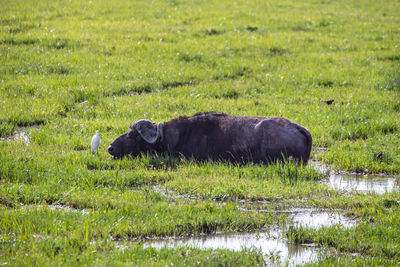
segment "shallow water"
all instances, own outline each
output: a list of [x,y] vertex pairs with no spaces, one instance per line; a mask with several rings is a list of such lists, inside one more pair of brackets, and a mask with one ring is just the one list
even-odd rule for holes
[[329,227],[334,225],[342,227],[350,227],[356,225],[356,221],[347,217],[340,213],[336,212],[328,211],[308,210],[303,212],[298,212],[293,215],[293,219],[294,225],[299,226],[307,227],[317,229],[323,227]]
[[328,166],[320,162],[316,161],[311,161],[310,164],[317,170],[324,173],[328,174],[327,178],[324,182],[334,189],[344,191],[354,191],[358,192],[365,193],[373,192],[377,194],[382,194],[399,191],[399,185],[397,182],[395,177],[386,175],[376,175],[366,174],[368,175],[349,173],[332,171]]
[[[255,248],[260,249],[265,256],[265,260],[270,263],[272,259],[279,259],[281,264],[287,263],[291,266],[308,263],[318,259],[318,255],[319,249],[311,245],[305,245],[293,244],[282,238],[282,231],[273,230],[269,232],[226,233],[222,234],[196,236],[182,239],[173,239],[151,240],[144,242],[144,246],[157,248],[168,247],[178,247],[183,246],[196,247],[202,249],[226,249],[235,251],[239,251],[244,248],[246,249]],[[293,222],[295,226],[303,226],[317,229],[321,227],[328,226],[337,225],[341,227],[350,227],[356,224],[356,221],[348,218],[337,212],[332,212],[320,211],[313,209],[295,209],[286,211],[279,211],[287,214],[293,218]]]
[[374,175],[363,175],[345,174],[347,175],[339,174],[331,174],[327,183],[333,188],[337,190],[348,191],[355,191],[364,193],[373,192],[377,194],[383,194],[393,192],[397,192],[399,189],[396,178],[384,176]]
[[33,205],[24,205],[23,208],[28,209],[44,210],[61,211],[67,212],[80,213],[84,215],[86,215],[90,214],[91,211],[87,209],[76,209],[72,207],[63,205],[56,204],[46,205],[35,205],[31,204]]
[[15,132],[15,133],[4,138],[0,138],[0,141],[14,141],[21,142],[27,145],[31,144],[30,143],[30,133],[31,129],[37,129],[40,127],[36,126],[31,126],[29,127],[19,127]]
[[26,143],[24,144],[28,144],[30,143],[29,136],[26,132],[19,132],[5,138],[0,138],[0,141],[20,141]]
[[294,266],[297,264],[303,264],[318,259],[318,249],[313,246],[292,244],[278,236],[282,235],[276,231],[268,233],[264,232],[244,233],[228,233],[212,235],[199,236],[182,239],[154,240],[144,242],[145,247],[161,248],[164,247],[178,247],[183,246],[194,247],[202,249],[226,249],[234,251],[239,251],[243,249],[257,248],[261,250],[264,255],[267,262],[271,262],[271,258],[279,259],[281,264],[287,262],[290,266]]
[[55,205],[47,205],[47,207],[49,210],[64,211],[69,212],[80,213],[84,215],[86,215],[90,213],[90,211],[86,209],[76,209],[68,206],[53,204]]

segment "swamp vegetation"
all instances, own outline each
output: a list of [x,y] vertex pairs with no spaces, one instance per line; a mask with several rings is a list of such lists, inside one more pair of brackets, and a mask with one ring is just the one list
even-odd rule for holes
[[[400,1],[290,0],[277,1],[153,0],[126,1],[30,0],[0,0],[0,265],[21,266],[93,265],[182,266],[247,266],[283,264],[273,252],[268,255],[257,247],[238,250],[181,246],[155,248],[142,245],[147,239],[188,237],[220,233],[267,232],[273,229],[282,229],[280,238],[292,244],[312,244],[321,251],[321,255],[301,264],[342,266],[373,265],[395,266],[400,264],[400,115]],[[306,127],[313,136],[312,158],[329,165],[333,172],[356,173],[362,180],[366,174],[391,175],[396,191],[382,192],[347,190],[331,187],[326,181],[330,174],[311,165],[299,166],[293,163],[264,165],[251,164],[240,166],[223,162],[200,162],[167,156],[114,159],[107,153],[107,146],[136,120],[145,118],[156,122],[210,110],[237,115],[286,117]],[[299,224],[285,210],[310,209],[337,212],[358,223],[347,227],[340,223],[314,228]],[[97,129],[102,141],[96,155],[90,153],[90,140]],[[331,105],[322,102],[334,98]]]

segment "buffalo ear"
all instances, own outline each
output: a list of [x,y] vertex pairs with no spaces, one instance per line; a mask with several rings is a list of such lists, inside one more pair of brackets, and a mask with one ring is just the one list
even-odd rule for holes
[[160,132],[159,127],[156,128],[154,124],[151,122],[147,120],[139,120],[132,125],[138,132],[145,141],[150,144],[154,144],[157,140],[160,134]]

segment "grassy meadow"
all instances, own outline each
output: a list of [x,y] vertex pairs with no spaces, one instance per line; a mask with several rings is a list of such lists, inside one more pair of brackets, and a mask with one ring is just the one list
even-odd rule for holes
[[[98,1],[0,0],[0,195],[0,265],[21,266],[87,265],[186,266],[261,266],[268,263],[258,249],[237,251],[188,248],[146,248],[135,242],[149,238],[174,237],[221,232],[248,231],[280,227],[292,224],[288,215],[256,210],[307,208],[340,210],[360,223],[347,229],[339,226],[316,228],[288,227],[283,237],[294,243],[313,243],[325,250],[324,257],[309,265],[377,265],[394,266],[400,263],[400,192],[381,195],[337,192],[321,182],[325,175],[308,166],[270,164],[238,166],[224,162],[199,162],[166,156],[114,159],[107,153],[107,147],[116,137],[125,132],[133,121],[144,118],[157,122],[203,111],[217,111],[236,115],[281,116],[305,126],[313,135],[313,157],[339,171],[400,175],[400,2],[395,0],[381,1],[364,0],[352,1],[337,0],[229,1],[204,0]],[[95,156],[90,153],[90,141],[96,130],[100,131],[101,145]],[[320,101],[334,99],[330,106]]]

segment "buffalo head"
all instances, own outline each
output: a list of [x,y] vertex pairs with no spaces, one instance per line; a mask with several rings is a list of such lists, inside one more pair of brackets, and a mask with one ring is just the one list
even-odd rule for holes
[[161,123],[155,124],[147,120],[140,120],[133,123],[130,127],[129,131],[125,133],[120,136],[108,147],[108,151],[112,156],[117,157],[121,157],[129,155],[135,157],[140,154],[149,152],[152,153],[156,151],[155,147],[158,140],[163,140],[163,127]]

